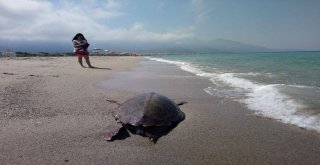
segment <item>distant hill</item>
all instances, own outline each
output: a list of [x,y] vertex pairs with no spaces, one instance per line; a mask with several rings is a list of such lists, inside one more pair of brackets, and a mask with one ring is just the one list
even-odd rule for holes
[[274,50],[260,46],[248,44],[230,40],[220,39],[209,41],[202,41],[193,39],[195,40],[179,40],[168,42],[119,42],[115,42],[105,43],[105,46],[108,46],[108,49],[112,49],[122,51],[150,52],[151,53],[191,53],[196,52],[200,53],[221,52],[269,52]]
[[[157,42],[153,41],[145,42],[139,41],[141,42],[119,41],[107,41],[103,42],[95,41],[88,41],[91,45],[88,49],[98,48],[111,50],[116,51],[134,52],[151,53],[195,53],[226,52],[266,52],[275,51],[275,50],[259,46],[230,40],[222,39],[218,39],[210,41],[202,41],[194,39],[187,40],[180,40],[161,42]],[[0,41],[0,49],[9,49],[13,51],[38,52],[68,52],[73,50],[71,43],[66,41],[64,42],[28,42]]]
[[222,39],[219,39],[211,41],[208,43],[216,49],[222,51],[240,52],[264,52],[273,51],[273,50],[268,48],[256,45],[248,44],[240,42],[229,40]]

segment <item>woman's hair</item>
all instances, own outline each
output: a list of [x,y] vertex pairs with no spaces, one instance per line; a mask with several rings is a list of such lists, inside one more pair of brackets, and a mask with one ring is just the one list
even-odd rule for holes
[[82,36],[84,40],[86,40],[82,33],[78,33],[73,37],[72,41],[74,40],[78,40],[77,39],[78,36]]

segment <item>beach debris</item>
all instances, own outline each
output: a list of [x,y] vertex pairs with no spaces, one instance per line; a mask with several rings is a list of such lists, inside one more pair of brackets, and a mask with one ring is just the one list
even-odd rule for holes
[[37,75],[31,74],[27,76],[34,77],[43,77],[41,75]]
[[181,102],[177,104],[165,96],[159,94],[157,93],[151,92],[138,95],[133,97],[121,104],[116,102],[112,100],[108,100],[109,102],[119,104],[118,108],[112,113],[113,116],[117,122],[117,124],[108,128],[105,134],[105,140],[110,141],[116,138],[121,129],[127,132],[128,129],[132,133],[147,137],[154,143],[162,136],[167,134],[181,122],[185,119],[185,115],[178,106],[185,104],[187,102]]
[[14,73],[4,72],[3,73],[3,74],[8,75],[16,75]]

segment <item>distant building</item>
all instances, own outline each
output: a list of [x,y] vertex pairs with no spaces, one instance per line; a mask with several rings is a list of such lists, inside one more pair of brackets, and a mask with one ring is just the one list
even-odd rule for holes
[[101,56],[105,56],[110,54],[111,53],[115,53],[113,51],[100,49],[101,48],[94,48],[92,51],[92,55]]
[[16,53],[12,51],[8,50],[0,53],[0,57],[16,57]]
[[98,48],[94,48],[91,53],[91,55],[98,56],[141,56],[141,54],[134,53],[124,52],[117,52],[110,50],[105,50]]
[[103,50],[99,48],[94,48],[92,52],[92,55],[96,55],[99,56],[103,55]]

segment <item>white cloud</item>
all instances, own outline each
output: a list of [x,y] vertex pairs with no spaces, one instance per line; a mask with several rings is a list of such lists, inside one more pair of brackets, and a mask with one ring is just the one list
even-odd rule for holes
[[160,41],[175,40],[189,38],[193,37],[193,33],[189,32],[174,32],[158,33],[148,32],[144,32],[137,36],[137,40],[153,40]]
[[132,25],[126,25],[126,27],[112,28],[105,23],[112,19],[118,19],[127,15],[127,13],[120,11],[121,1],[111,0],[105,1],[102,5],[100,1],[93,0],[84,2],[80,1],[70,2],[72,1],[59,1],[59,4],[51,3],[49,1],[35,0],[16,0],[14,1],[0,1],[0,35],[2,40],[19,40],[42,41],[50,40],[55,41],[59,41],[70,40],[74,34],[81,32],[93,39],[102,41],[107,40],[171,40],[185,38],[192,36],[191,31],[171,31],[160,33],[158,33],[146,30],[144,25],[141,21]]
[[[97,41],[110,40],[122,40],[141,41],[164,41],[181,39],[193,37],[193,33],[192,32],[184,31],[174,31],[161,33],[151,32],[144,29],[144,24],[142,23],[135,23],[132,27],[128,28],[108,29],[104,27],[102,27],[95,33],[99,33],[99,35],[91,35],[93,39]],[[107,37],[109,38],[104,38]]]
[[100,19],[106,19],[118,17],[124,15],[124,13],[116,11],[106,11],[106,10],[102,8],[98,8],[92,11],[90,12],[92,12],[92,16],[95,18]]
[[190,0],[191,6],[196,15],[195,26],[197,26],[202,23],[205,22],[206,18],[212,10],[209,10],[204,3],[203,0],[192,0],[191,1]]
[[135,23],[132,27],[131,29],[132,31],[136,31],[143,30],[144,26],[144,24],[142,23]]
[[203,0],[191,0],[191,3],[195,10],[202,11],[205,7],[204,2],[203,4]]
[[12,12],[18,14],[28,14],[29,12],[33,13],[31,12],[38,11],[36,12],[47,10],[50,5],[50,3],[44,1],[26,0],[15,0],[13,1],[0,1],[0,5],[2,9],[6,9],[6,11]]

